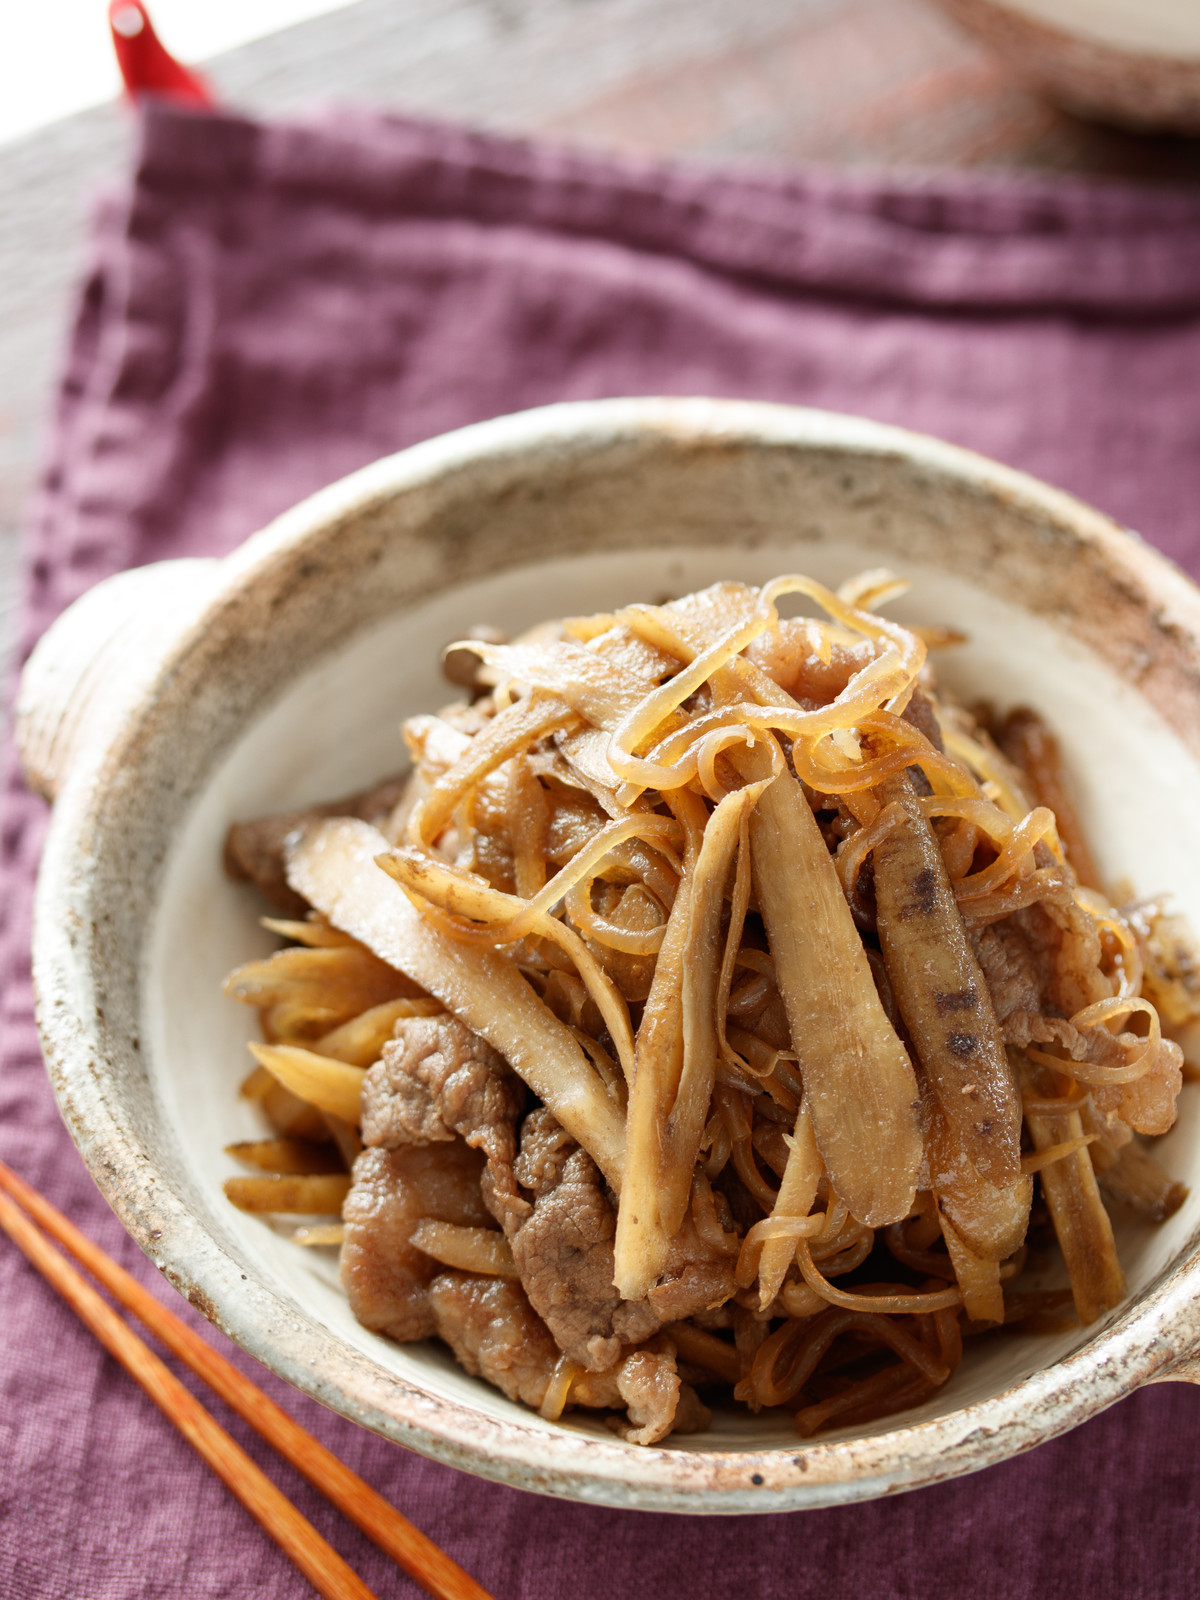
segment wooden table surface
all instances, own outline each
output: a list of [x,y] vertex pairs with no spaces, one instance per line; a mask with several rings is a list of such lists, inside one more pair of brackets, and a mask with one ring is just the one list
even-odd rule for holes
[[[1200,141],[1136,137],[1085,124],[1053,109],[922,0],[358,0],[357,4],[250,44],[207,65],[211,79],[229,102],[269,116],[332,101],[380,105],[638,153],[713,160],[1067,172],[1145,182],[1200,183]],[[18,530],[37,465],[39,441],[85,235],[89,197],[123,171],[130,127],[123,107],[103,107],[80,114],[0,149],[0,659],[10,646]]]

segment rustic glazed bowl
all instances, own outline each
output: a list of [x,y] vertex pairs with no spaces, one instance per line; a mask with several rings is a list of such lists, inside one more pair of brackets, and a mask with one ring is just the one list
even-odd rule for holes
[[1200,920],[1200,593],[1162,558],[1074,499],[966,452],[902,431],[816,411],[708,400],[640,400],[561,405],[465,429],[382,461],[306,501],[224,560],[165,563],[113,578],[86,596],[45,636],[23,675],[18,731],[30,781],[55,801],[36,903],[35,968],[41,1037],[64,1116],[97,1182],[137,1242],[186,1297],[253,1356],[336,1411],[424,1454],[517,1487],[622,1507],[709,1514],[811,1507],[883,1495],[979,1469],[1063,1432],[1148,1381],[1200,1377],[1200,1138],[1196,1090],[1187,1087],[1162,1159],[1195,1193],[1161,1229],[1123,1224],[1118,1240],[1131,1285],[1128,1301],[1090,1329],[983,1340],[940,1395],[902,1418],[802,1443],[786,1417],[718,1412],[711,1431],[647,1449],[624,1445],[584,1412],[550,1424],[463,1373],[436,1343],[398,1347],[357,1325],[336,1283],[336,1269],[225,1202],[226,1142],[256,1133],[252,1110],[235,1092],[246,1067],[247,1012],[220,996],[223,973],[268,946],[251,893],[221,875],[221,840],[229,821],[353,790],[400,765],[399,718],[445,702],[438,651],[474,620],[516,629],[540,618],[695,588],[726,576],[756,581],[795,568],[831,581],[885,563],[915,580],[899,614],[966,628],[971,642],[944,657],[943,675],[964,695],[1039,705],[1059,731],[1106,874],[1147,893],[1170,889],[1197,929]]
[[1087,118],[1138,131],[1200,135],[1200,6],[1193,0],[1010,0],[935,0],[936,4],[1003,58],[1016,72],[1068,110]]

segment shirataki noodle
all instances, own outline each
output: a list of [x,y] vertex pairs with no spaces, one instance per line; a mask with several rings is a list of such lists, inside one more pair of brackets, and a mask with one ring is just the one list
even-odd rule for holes
[[[342,1219],[305,1225],[302,1241],[341,1243],[343,1281],[359,1320],[396,1340],[440,1336],[464,1366],[553,1420],[578,1407],[599,1411],[633,1444],[707,1426],[712,1402],[789,1410],[803,1437],[923,1404],[951,1379],[968,1337],[1039,1315],[1093,1320],[1125,1295],[1105,1194],[1159,1222],[1183,1200],[1145,1145],[1173,1122],[1183,1052],[1170,1037],[1200,1018],[1200,984],[1185,930],[1160,902],[1118,909],[1104,896],[1050,731],[1033,712],[968,711],[939,689],[925,642],[959,643],[954,627],[908,628],[877,614],[906,585],[878,571],[833,589],[796,575],[756,588],[728,581],[671,602],[546,624],[507,644],[490,628],[452,647],[456,683],[476,658],[472,698],[405,726],[414,767],[400,802],[374,814],[361,796],[339,817],[322,808],[281,847],[268,821],[235,826],[226,857],[267,890],[284,880],[311,912],[265,922],[288,946],[231,974],[227,992],[259,1010],[264,1036],[243,1092],[260,1105],[274,1136],[229,1147],[257,1176],[229,1181],[230,1199],[249,1210]],[[1029,1231],[1060,1246],[1057,1267],[1028,1252]],[[783,599],[798,596],[818,617],[782,617]]]

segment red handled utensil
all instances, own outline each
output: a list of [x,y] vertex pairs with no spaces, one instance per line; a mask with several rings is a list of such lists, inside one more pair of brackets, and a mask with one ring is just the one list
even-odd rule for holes
[[108,15],[114,50],[127,93],[134,99],[148,93],[199,107],[210,107],[215,104],[215,96],[203,77],[174,58],[159,40],[142,0],[110,0]]

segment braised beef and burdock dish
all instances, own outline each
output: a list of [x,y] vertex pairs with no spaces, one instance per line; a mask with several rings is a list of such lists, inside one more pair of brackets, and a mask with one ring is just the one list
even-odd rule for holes
[[[1188,933],[1164,903],[1110,904],[1072,809],[1053,737],[1034,711],[967,710],[940,690],[926,655],[958,637],[945,628],[907,629],[878,612],[904,585],[876,571],[832,591],[799,576],[755,588],[729,581],[673,601],[547,624],[511,642],[483,627],[446,653],[446,670],[465,698],[404,725],[412,773],[344,802],[232,828],[226,866],[272,898],[285,948],[230,975],[228,994],[260,1010],[263,1038],[243,1092],[259,1102],[275,1136],[230,1147],[257,1174],[228,1181],[229,1199],[248,1210],[313,1219],[295,1231],[301,1243],[340,1245],[342,1282],[361,1323],[400,1342],[440,1337],[463,1366],[550,1419],[587,1407],[641,1445],[707,1426],[712,1403],[788,1409],[801,1436],[914,1407],[949,1380],[968,1340],[1075,1318],[1086,1326],[1125,1296],[1109,1204],[1161,1222],[1184,1199],[1147,1144],[1172,1126],[1184,1060],[1176,1035],[1200,1017],[1200,982]],[[780,617],[783,596],[814,602],[824,618]]]

